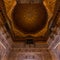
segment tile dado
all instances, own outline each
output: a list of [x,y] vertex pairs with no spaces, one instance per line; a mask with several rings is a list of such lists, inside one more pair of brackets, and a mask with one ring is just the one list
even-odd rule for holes
[[7,60],[8,59],[8,55],[9,53],[8,46],[7,49],[5,48],[4,44],[0,42],[0,57],[1,55],[0,60]]

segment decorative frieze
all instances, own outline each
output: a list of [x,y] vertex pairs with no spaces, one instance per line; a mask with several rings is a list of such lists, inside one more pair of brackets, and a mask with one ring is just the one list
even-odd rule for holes
[[48,50],[48,49],[41,48],[43,49],[39,48],[14,48],[12,49],[13,53],[12,51],[11,54],[9,56],[10,59],[8,60],[14,60],[12,59],[17,60],[51,60],[52,59]]

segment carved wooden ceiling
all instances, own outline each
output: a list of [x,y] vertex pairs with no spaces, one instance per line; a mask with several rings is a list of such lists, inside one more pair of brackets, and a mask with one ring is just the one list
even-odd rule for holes
[[[48,22],[50,21],[50,19],[53,16],[53,11],[54,11],[55,3],[56,0],[45,0],[43,1],[44,8],[42,8],[42,6],[40,4],[41,8],[39,8],[39,6],[36,6],[35,8],[33,5],[32,6],[30,6],[31,7],[30,9],[28,9],[29,8],[29,6],[26,6],[25,5],[23,6],[21,5],[20,7],[20,10],[18,9],[19,7],[17,7],[18,10],[15,9],[14,11],[14,9],[17,4],[16,0],[4,0],[5,3],[6,11],[11,23],[11,27],[13,28],[11,29],[12,33],[13,34],[16,41],[24,40],[25,39],[25,37],[31,38],[31,35],[34,38],[34,40],[41,40],[41,41],[46,41],[48,36],[46,34],[48,34],[48,33],[46,33],[48,31],[48,25],[49,25]],[[16,13],[16,11],[21,11],[16,14],[15,14]],[[25,13],[30,11],[31,13],[28,14],[28,13]],[[24,13],[26,18],[23,18]],[[31,22],[32,24],[30,24],[30,22],[31,20],[34,20]],[[30,9],[34,7],[34,9],[31,10]],[[30,21],[25,21],[26,19]],[[37,21],[34,21],[38,19],[38,22]],[[35,1],[39,1],[39,0],[35,0]],[[33,16],[33,18],[30,15],[32,15]],[[20,1],[23,2],[23,0]],[[25,7],[28,7],[28,8],[25,8]],[[24,10],[24,7],[26,10]],[[41,17],[41,14],[43,17]],[[29,18],[32,18],[29,20]],[[19,19],[22,19],[19,21]],[[40,20],[43,20],[43,21],[40,21]],[[23,22],[23,25],[21,24]],[[25,2],[27,2],[27,0]],[[40,9],[39,11],[38,9]],[[12,14],[12,12],[14,13]],[[32,24],[34,24],[33,26]],[[42,40],[41,38],[43,38]],[[34,12],[34,11],[36,11]],[[31,14],[29,15],[29,14]],[[14,16],[14,15],[16,15]],[[18,15],[20,15],[18,16]],[[20,17],[20,16],[22,16]],[[36,16],[38,16],[36,17]],[[39,19],[41,19],[39,20]],[[17,22],[19,22],[17,23]],[[21,23],[19,24],[19,23]],[[32,30],[32,29],[34,29]],[[31,32],[31,31],[33,31]],[[39,4],[39,3],[38,3]],[[21,6],[22,6],[22,7]],[[32,6],[33,6],[33,7]],[[21,14],[20,13],[21,13]],[[39,13],[40,13],[40,14]],[[34,15],[33,14],[34,14]],[[13,15],[13,16],[12,16]],[[21,17],[22,17],[22,18]],[[18,20],[17,20],[18,19]],[[25,25],[24,24],[25,24]],[[24,25],[24,26],[23,25]],[[38,27],[39,26],[39,27]],[[42,27],[41,27],[42,26]],[[28,27],[28,28],[27,28]]]
[[[16,0],[4,0],[6,7],[7,13],[9,13],[9,12],[13,7],[16,3]],[[49,12],[53,12],[55,3],[56,0],[44,0],[44,2],[46,5],[49,11]],[[24,0],[22,0],[22,1],[23,1]],[[28,0],[26,0],[26,1],[27,1]]]

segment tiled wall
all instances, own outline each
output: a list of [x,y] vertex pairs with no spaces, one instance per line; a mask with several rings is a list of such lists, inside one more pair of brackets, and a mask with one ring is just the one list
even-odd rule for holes
[[54,32],[51,36],[53,37],[49,37],[48,42],[49,48],[48,49],[50,50],[53,60],[60,60],[60,27],[56,27],[55,29],[56,31],[55,35]]
[[7,31],[3,25],[1,25],[0,28],[0,57],[1,55],[0,60],[8,60],[8,56],[10,52],[11,46],[12,48],[12,43],[13,43],[11,38]]

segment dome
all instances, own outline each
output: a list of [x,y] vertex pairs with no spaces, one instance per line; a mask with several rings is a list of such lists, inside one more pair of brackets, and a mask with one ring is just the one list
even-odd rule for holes
[[40,31],[45,27],[47,20],[48,17],[46,16],[48,16],[47,13],[47,12],[44,5],[42,4],[17,4],[14,8],[12,14],[13,22],[15,27],[22,32],[28,34],[32,34],[36,33]]

